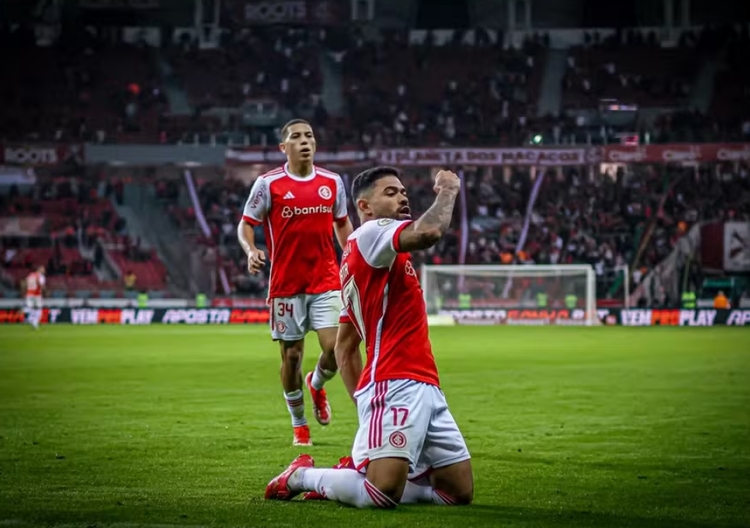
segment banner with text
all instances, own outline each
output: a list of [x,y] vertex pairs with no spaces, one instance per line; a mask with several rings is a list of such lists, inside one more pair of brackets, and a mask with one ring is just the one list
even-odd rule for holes
[[349,2],[343,2],[332,0],[282,0],[240,1],[234,0],[224,4],[225,12],[229,14],[237,24],[253,25],[280,24],[311,25],[334,25],[346,23],[349,15]]
[[[183,324],[191,325],[269,324],[269,313],[267,309],[253,308],[130,309],[114,308],[44,308],[41,323],[48,324],[98,325],[102,324],[119,325]],[[750,326],[750,309],[737,309],[727,310],[705,309],[688,310],[680,309],[597,309],[597,319],[604,325],[644,326]],[[509,309],[485,309],[441,310],[439,315],[451,317],[459,324],[472,325],[584,325],[586,312],[582,309]],[[0,324],[19,324],[25,321],[23,310],[17,309],[0,309]]]
[[39,234],[45,233],[45,217],[12,216],[12,217],[0,217],[0,237],[30,237]]
[[[111,308],[45,308],[43,312],[42,323],[56,324],[61,323],[69,323],[77,325],[95,325],[102,324],[125,325],[177,324],[237,324],[258,323],[267,324],[269,320],[269,314],[267,309],[212,308],[178,309],[133,309]],[[16,309],[0,309],[0,323],[22,323],[24,319],[23,311]]]
[[414,148],[410,149],[387,149],[375,151],[375,159],[380,164],[388,165],[411,166],[479,165],[494,166],[507,165],[545,166],[582,165],[592,161],[586,158],[589,149],[585,148]]
[[[693,162],[732,161],[750,161],[750,144],[740,143],[707,143],[705,144],[670,144],[629,146],[631,145],[609,145],[601,147],[601,161],[609,163],[670,163]],[[600,157],[598,154],[590,157],[595,158]]]
[[750,222],[725,222],[723,232],[724,237],[723,244],[723,262],[725,271],[736,272],[746,272],[750,271]]
[[[573,166],[602,163],[652,163],[656,164],[690,162],[750,161],[750,144],[676,144],[633,146],[623,145],[610,145],[602,147],[534,147],[500,148],[415,148],[374,149],[369,151],[346,150],[334,151],[319,150],[316,154],[316,160],[322,163],[345,164],[363,163],[402,166],[441,166],[464,165],[489,166],[536,166],[540,167]],[[251,148],[229,148],[224,155],[226,163],[232,165],[260,163],[282,163],[286,157],[276,149]]]
[[750,271],[750,222],[712,222],[701,225],[701,239],[700,252],[701,264],[704,268],[712,270],[722,270],[730,272],[745,272]]
[[73,160],[79,163],[83,163],[84,159],[84,148],[80,145],[68,145],[64,144],[52,145],[35,144],[25,145],[0,145],[0,162],[9,165],[36,166],[52,166],[61,164],[69,160]]

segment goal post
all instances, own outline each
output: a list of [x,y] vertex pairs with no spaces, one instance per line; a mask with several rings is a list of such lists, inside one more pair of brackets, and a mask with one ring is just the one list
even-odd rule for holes
[[421,282],[428,315],[452,318],[458,324],[546,324],[591,325],[598,324],[596,305],[596,280],[594,268],[588,265],[423,265],[421,271]]

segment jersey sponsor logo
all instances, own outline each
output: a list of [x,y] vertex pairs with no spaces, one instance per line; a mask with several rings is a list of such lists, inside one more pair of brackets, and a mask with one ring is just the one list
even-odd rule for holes
[[326,200],[330,199],[332,195],[332,193],[329,187],[325,186],[321,186],[318,190],[318,193],[320,197]]
[[290,191],[289,191],[284,195],[283,199],[288,200],[295,199],[295,195]]
[[348,263],[345,262],[341,268],[340,271],[340,281],[342,284],[345,283],[347,278],[348,278],[349,272],[349,268]]
[[261,189],[263,188],[259,189],[254,198],[251,204],[251,207],[254,208],[258,207],[265,195],[263,189]]
[[405,435],[401,431],[397,431],[390,434],[389,439],[389,443],[394,447],[400,449],[404,448],[407,444],[407,440]]
[[317,214],[332,214],[333,208],[329,206],[319,205],[320,206],[308,207],[296,207],[284,206],[281,213],[282,218],[290,218],[294,216]]

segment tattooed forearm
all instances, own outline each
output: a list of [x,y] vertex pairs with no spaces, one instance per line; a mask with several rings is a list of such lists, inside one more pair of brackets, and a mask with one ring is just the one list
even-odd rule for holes
[[402,231],[399,237],[400,251],[407,252],[429,248],[437,244],[445,233],[450,223],[454,206],[458,191],[453,189],[444,189],[439,192],[433,205],[415,222]]
[[450,223],[457,195],[457,191],[449,190],[441,190],[438,194],[434,203],[416,222],[415,229],[418,231],[429,231],[438,230],[441,236],[445,233]]

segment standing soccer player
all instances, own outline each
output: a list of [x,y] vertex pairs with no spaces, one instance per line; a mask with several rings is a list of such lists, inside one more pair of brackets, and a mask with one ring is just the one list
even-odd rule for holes
[[238,238],[247,256],[249,273],[257,273],[264,267],[265,253],[256,247],[253,226],[264,225],[271,264],[268,299],[271,312],[271,337],[281,343],[281,380],[294,431],[294,445],[312,445],[304,410],[301,369],[305,334],[310,330],[316,331],[322,351],[316,369],[307,375],[305,381],[311,393],[316,420],[322,425],[330,423],[331,413],[324,386],[335,374],[337,368],[334,351],[341,305],[339,276],[332,230],[343,248],[352,229],[347,210],[345,190],[340,175],[313,165],[316,142],[311,126],[306,121],[297,119],[289,122],[282,128],[280,149],[288,156],[286,164],[259,177],[252,187],[238,230]]
[[[315,469],[312,457],[302,454],[280,475],[269,483],[265,495],[267,499],[288,500],[304,490],[356,507],[394,508],[398,503],[427,502],[446,505],[467,504],[473,500],[473,478],[469,451],[440,389],[437,370],[430,343],[423,293],[408,253],[432,247],[441,239],[449,225],[461,180],[451,171],[439,171],[435,181],[436,201],[418,221],[411,221],[409,203],[397,169],[377,166],[360,174],[353,182],[352,194],[363,225],[349,237],[341,268],[342,296],[346,305],[339,330],[336,353],[342,379],[358,408],[359,428],[354,441],[350,469]],[[367,361],[363,371],[358,347],[361,340],[366,344]]]
[[42,314],[42,291],[45,285],[45,270],[44,266],[39,266],[36,270],[28,274],[24,281],[26,290],[25,297],[25,304],[27,320],[35,329],[38,329]]

